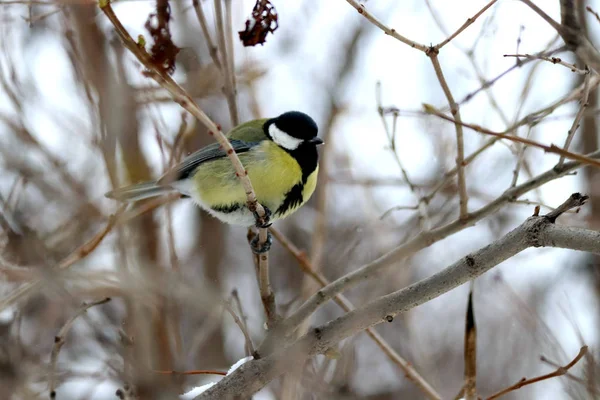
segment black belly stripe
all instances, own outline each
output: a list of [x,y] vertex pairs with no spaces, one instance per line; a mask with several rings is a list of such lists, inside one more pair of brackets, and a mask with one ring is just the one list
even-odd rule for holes
[[299,206],[303,203],[303,197],[304,181],[295,185],[285,194],[283,202],[277,210],[276,214],[280,215],[284,214],[291,209],[297,208]]
[[226,205],[216,205],[211,207],[213,210],[222,213],[226,214],[234,212],[240,209],[242,207],[238,204],[230,204]]

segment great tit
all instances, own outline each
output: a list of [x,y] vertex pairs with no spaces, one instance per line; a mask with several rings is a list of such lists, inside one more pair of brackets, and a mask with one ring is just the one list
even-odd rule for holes
[[[316,146],[324,143],[318,136],[318,127],[314,120],[303,112],[291,111],[270,119],[257,119],[238,125],[226,135],[247,171],[259,203],[265,207],[272,221],[286,217],[293,213],[310,198],[316,187],[318,170],[318,154]],[[220,220],[229,224],[249,226],[255,224],[255,215],[248,210],[246,194],[229,159],[219,144],[215,143],[207,146],[193,153],[157,180],[132,185],[109,192],[104,196],[121,201],[131,202],[172,192],[179,192],[190,197],[201,207]]]

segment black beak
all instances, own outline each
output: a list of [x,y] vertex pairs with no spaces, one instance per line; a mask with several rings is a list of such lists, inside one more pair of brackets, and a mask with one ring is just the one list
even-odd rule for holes
[[322,139],[318,137],[315,137],[307,141],[309,143],[315,145],[319,145],[324,144],[323,140]]

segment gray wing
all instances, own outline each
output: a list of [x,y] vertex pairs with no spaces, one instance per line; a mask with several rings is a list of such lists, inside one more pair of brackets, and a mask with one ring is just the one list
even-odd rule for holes
[[[226,152],[221,147],[219,143],[215,143],[204,147],[188,156],[180,163],[160,178],[157,183],[162,184],[188,178],[195,170],[199,165],[207,161],[224,157],[226,156]],[[247,142],[239,140],[230,140],[230,143],[236,153],[243,153],[248,151],[259,144],[258,142]]]

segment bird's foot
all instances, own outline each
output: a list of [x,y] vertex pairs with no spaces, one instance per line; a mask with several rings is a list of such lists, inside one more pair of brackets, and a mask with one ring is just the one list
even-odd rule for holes
[[256,223],[255,221],[255,226],[258,228],[267,228],[271,226],[273,224],[270,222],[270,218],[272,215],[272,213],[268,207],[264,206],[263,205],[264,212],[265,210],[265,214],[262,218],[255,210],[253,213]]
[[265,242],[260,244],[260,240],[259,235],[255,235],[253,239],[251,239],[250,244],[251,249],[254,253],[259,255],[268,252],[270,249],[273,241],[272,236],[269,231],[268,233],[267,231],[267,237]]

